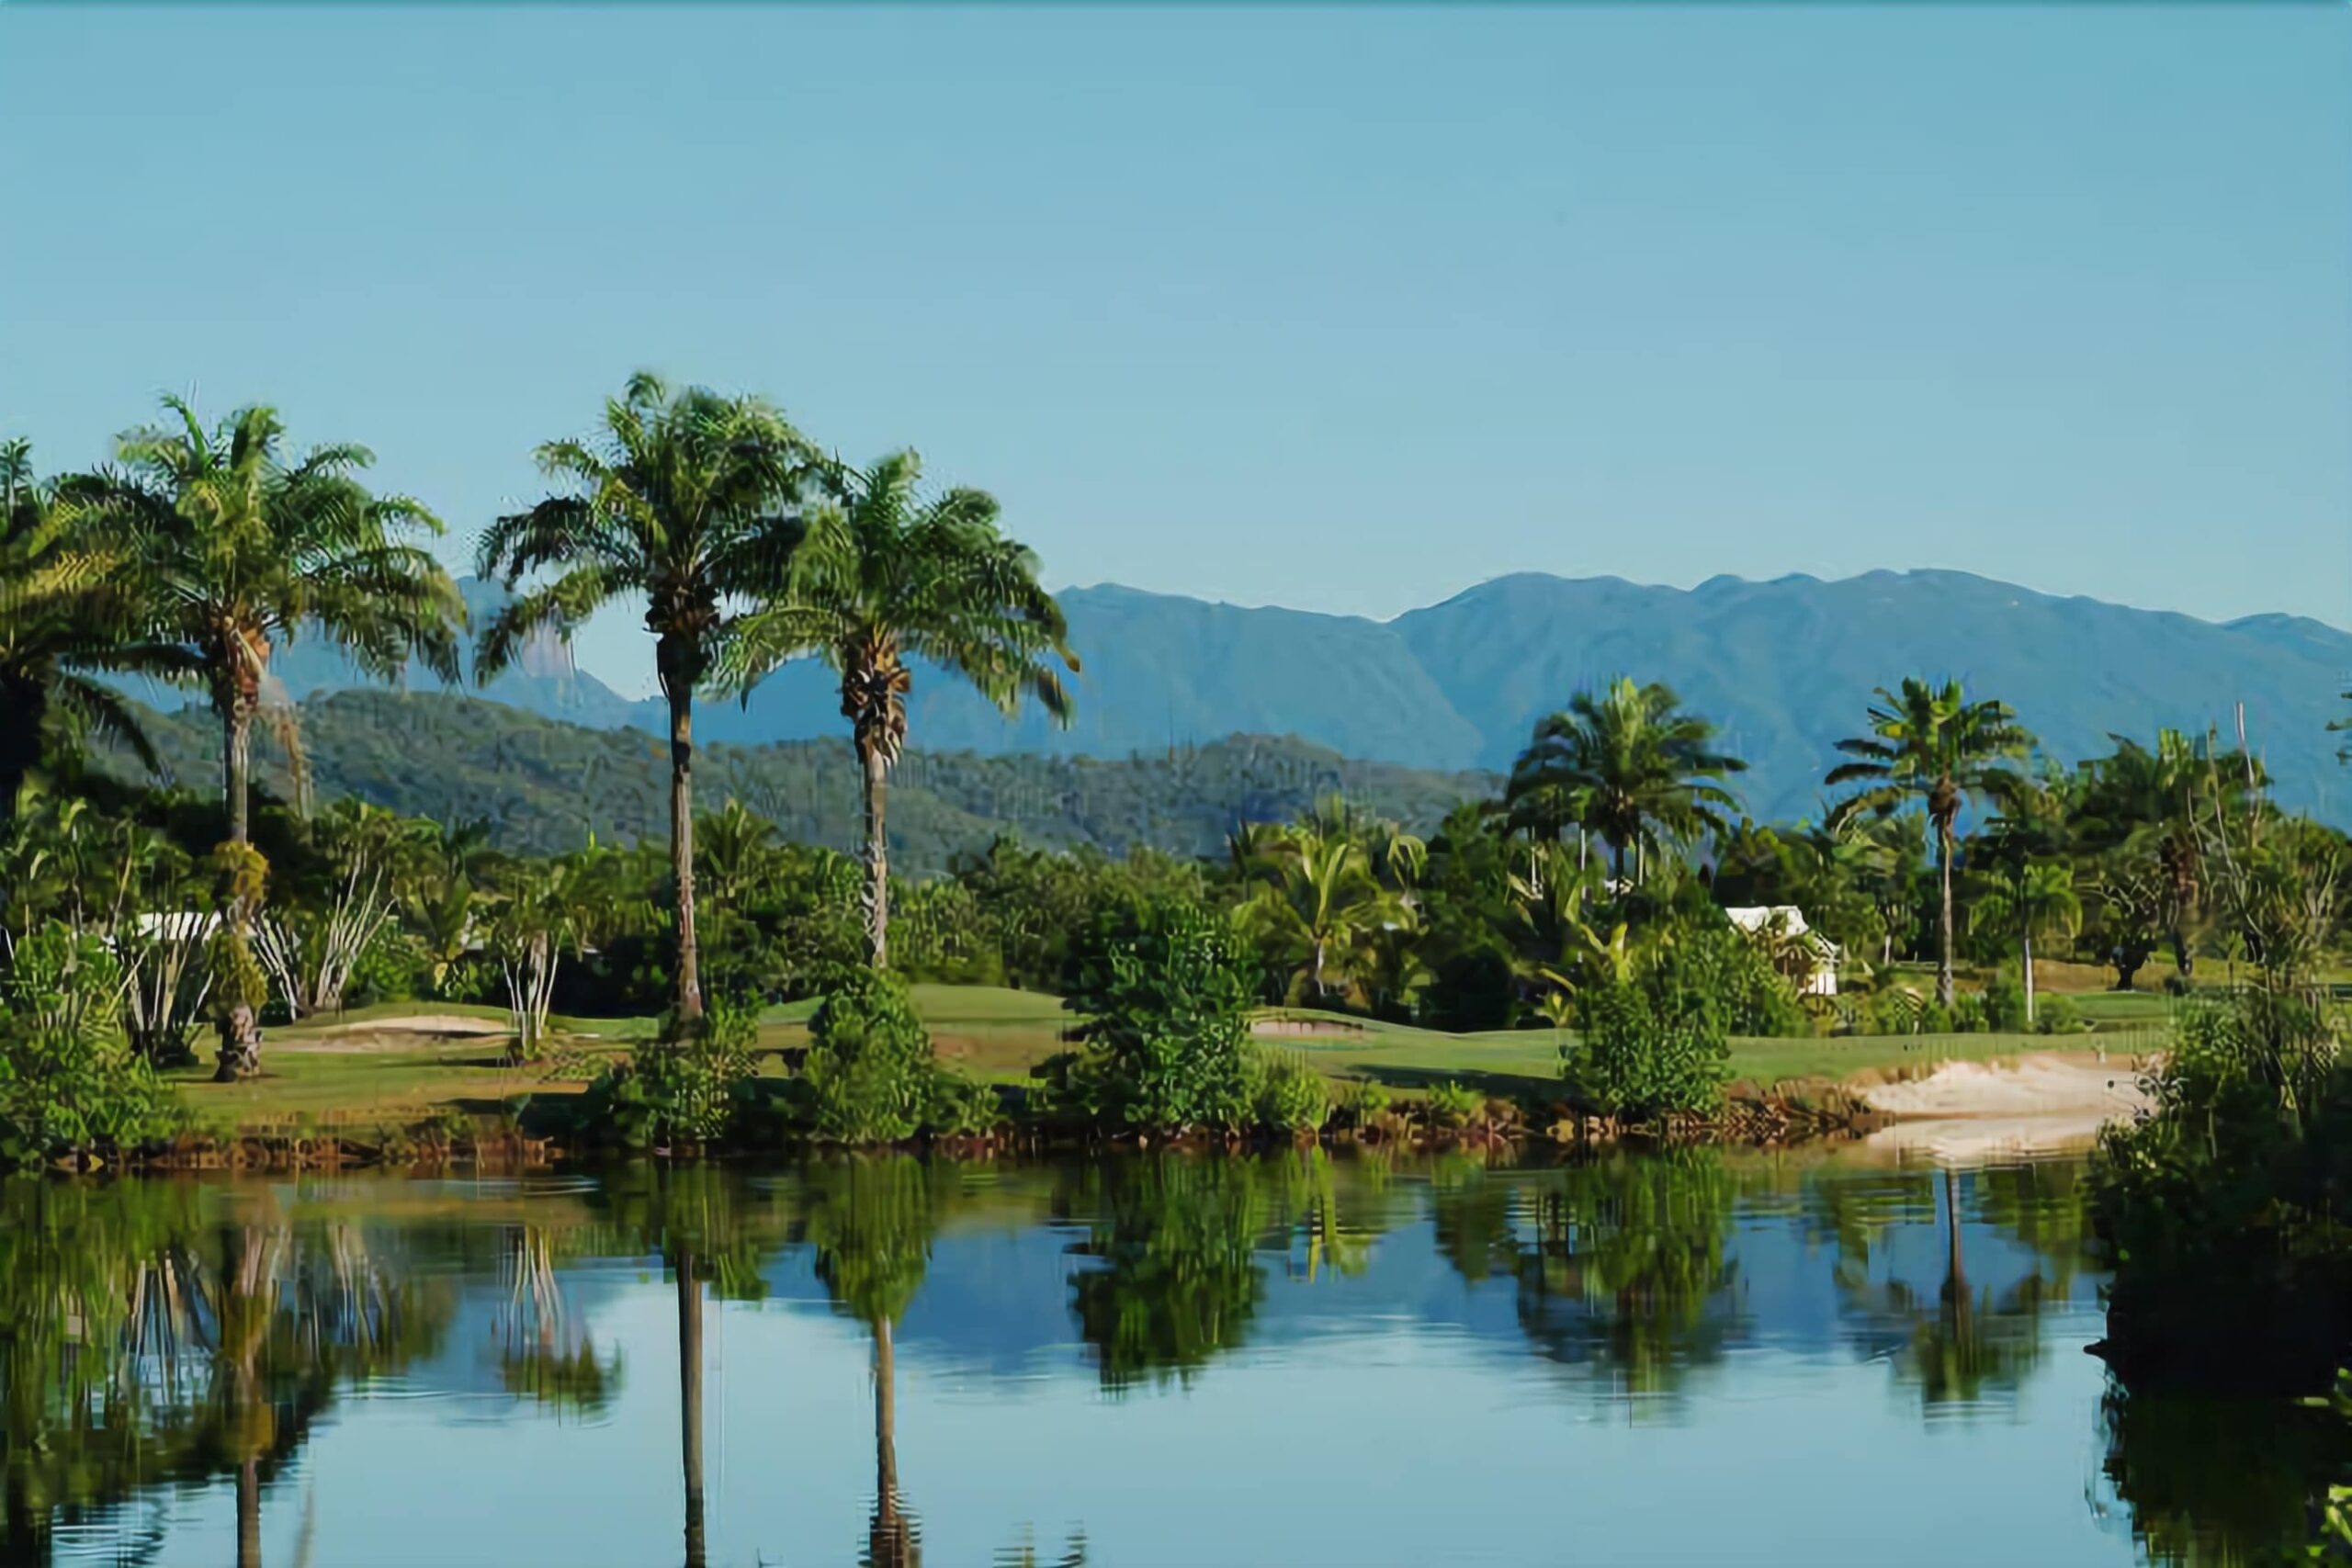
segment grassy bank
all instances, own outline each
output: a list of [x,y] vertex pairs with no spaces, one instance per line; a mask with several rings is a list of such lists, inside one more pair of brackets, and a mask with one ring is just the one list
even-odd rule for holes
[[[209,1062],[168,1074],[207,1127],[221,1133],[298,1124],[372,1129],[447,1115],[489,1116],[513,1111],[536,1099],[579,1093],[581,1071],[651,1036],[651,1019],[556,1019],[560,1051],[572,1066],[562,1077],[539,1064],[514,1067],[504,1062],[503,1012],[491,1008],[418,1003],[353,1010],[335,1018],[269,1031],[261,1077],[238,1084],[213,1084]],[[1283,1010],[1261,1025],[1268,1045],[1298,1053],[1333,1078],[1376,1081],[1408,1092],[1453,1079],[1499,1093],[1546,1092],[1556,1083],[1560,1046],[1571,1037],[1545,1029],[1453,1034],[1304,1010]],[[2131,994],[2075,998],[2109,1033],[2089,1037],[2002,1034],[1735,1040],[1732,1073],[1761,1086],[1800,1077],[1844,1080],[1872,1073],[1909,1076],[1953,1060],[1987,1060],[2098,1042],[2123,1053],[2147,1049],[2165,1013],[2165,998]],[[1070,1018],[1054,996],[991,987],[916,986],[914,998],[940,1054],[982,1079],[1018,1083],[1045,1057],[1064,1047]],[[812,1002],[769,1009],[760,1028],[763,1074],[782,1074],[781,1052],[805,1043]]]

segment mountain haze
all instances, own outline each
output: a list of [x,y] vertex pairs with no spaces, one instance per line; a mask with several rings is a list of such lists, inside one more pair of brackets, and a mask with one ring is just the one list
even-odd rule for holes
[[[1861,728],[1872,689],[1912,674],[1960,677],[1973,694],[2007,700],[2053,756],[2067,762],[2108,749],[2110,731],[2148,739],[2160,727],[2233,731],[2242,700],[2250,740],[2273,770],[2284,803],[2352,824],[2352,783],[2325,728],[2352,679],[2352,634],[2299,616],[2258,615],[2225,624],[2037,592],[1965,573],[1920,570],[1826,581],[1800,574],[1762,582],[1719,576],[1690,591],[1529,573],[1500,578],[1385,622],[1277,608],[1247,608],[1105,584],[1060,595],[1082,662],[1075,725],[1058,731],[1035,712],[1011,722],[937,671],[919,667],[910,703],[914,742],[931,750],[1120,757],[1243,733],[1294,736],[1348,756],[1433,770],[1506,770],[1537,720],[1577,693],[1623,673],[1672,684],[1690,705],[1715,718],[1752,769],[1738,782],[1753,816],[1773,819],[1815,815],[1835,741]],[[697,709],[698,735],[744,745],[842,734],[832,675],[813,663],[786,668],[741,705],[710,700]],[[575,724],[662,729],[659,701],[629,703],[582,672],[551,643],[487,694]],[[327,653],[304,645],[285,660],[297,696],[350,682],[293,658]],[[469,583],[478,622],[496,603],[496,590]]]

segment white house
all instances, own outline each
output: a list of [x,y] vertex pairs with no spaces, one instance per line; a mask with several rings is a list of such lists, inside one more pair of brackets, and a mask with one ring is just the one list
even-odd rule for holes
[[1734,925],[1753,937],[1774,939],[1771,944],[1775,964],[1791,981],[1800,995],[1832,997],[1838,994],[1837,964],[1841,954],[1838,945],[1809,927],[1801,909],[1794,906],[1728,908],[1724,911]]

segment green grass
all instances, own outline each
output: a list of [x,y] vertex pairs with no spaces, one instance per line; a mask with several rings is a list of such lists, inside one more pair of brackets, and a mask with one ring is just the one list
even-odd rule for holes
[[[267,1031],[261,1078],[230,1086],[210,1082],[210,1061],[167,1074],[206,1124],[220,1128],[283,1126],[295,1121],[369,1127],[406,1123],[450,1111],[481,1115],[579,1090],[579,1080],[548,1080],[542,1066],[506,1066],[499,1035],[448,1039],[366,1032],[367,1023],[438,1013],[503,1022],[501,1009],[435,1003],[404,1003],[349,1011],[334,1020]],[[1557,1082],[1560,1045],[1571,1037],[1546,1028],[1456,1034],[1309,1010],[1284,1008],[1267,1016],[1314,1025],[1329,1032],[1267,1038],[1272,1048],[1296,1052],[1334,1078],[1370,1079],[1408,1091],[1453,1079],[1499,1093],[1548,1093]],[[2048,1050],[2149,1050],[2168,1007],[2161,995],[2110,995],[2083,1011],[2117,1033],[2061,1036],[2012,1034],[1736,1040],[1732,1044],[1732,1075],[1764,1085],[1801,1077],[1844,1079],[1866,1071],[1908,1076],[1952,1060],[1985,1060]],[[942,1056],[984,1080],[1019,1083],[1038,1061],[1063,1048],[1071,1019],[1054,996],[1002,988],[917,985],[912,995]],[[652,1036],[653,1019],[555,1019],[563,1049],[592,1055],[616,1053]],[[771,1053],[806,1043],[812,1001],[766,1009],[760,1018],[759,1044]],[[773,1055],[762,1070],[783,1070]]]

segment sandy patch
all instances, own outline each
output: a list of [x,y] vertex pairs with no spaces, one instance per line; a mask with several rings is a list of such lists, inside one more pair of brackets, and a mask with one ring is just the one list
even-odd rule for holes
[[503,1035],[513,1032],[505,1022],[469,1016],[424,1014],[385,1018],[336,1025],[322,1032],[322,1035],[330,1037],[345,1035],[415,1033],[451,1036]]
[[2152,1103],[2139,1082],[2141,1068],[2134,1058],[2119,1055],[2102,1063],[2094,1057],[2037,1054],[2007,1063],[1949,1062],[1923,1078],[1862,1088],[1860,1092],[1872,1110],[1907,1119],[2058,1119],[2086,1122],[2093,1131],[2105,1121],[2145,1111]]
[[497,1021],[467,1016],[426,1014],[357,1021],[312,1030],[308,1024],[273,1042],[277,1048],[314,1054],[354,1055],[413,1051],[456,1042],[511,1037],[512,1029]]
[[1359,1025],[1319,1020],[1291,1020],[1272,1019],[1257,1021],[1251,1027],[1253,1036],[1263,1039],[1338,1038],[1362,1038],[1366,1032]]

